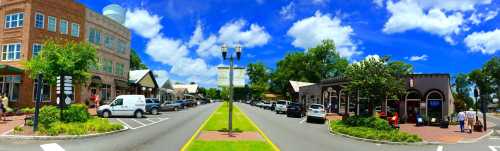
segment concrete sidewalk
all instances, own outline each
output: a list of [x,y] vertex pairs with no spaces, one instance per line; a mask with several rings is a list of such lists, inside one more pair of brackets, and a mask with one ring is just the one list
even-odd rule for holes
[[24,124],[24,121],[25,115],[17,115],[15,116],[8,116],[6,121],[0,121],[0,135],[3,135],[7,133],[13,129],[14,127],[19,126]]

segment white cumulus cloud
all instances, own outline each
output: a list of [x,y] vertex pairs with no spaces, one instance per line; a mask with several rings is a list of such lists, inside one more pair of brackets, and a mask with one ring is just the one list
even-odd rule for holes
[[428,55],[424,54],[419,56],[415,56],[405,57],[405,58],[411,61],[426,61],[428,59]]
[[280,11],[281,12],[279,12],[283,19],[288,20],[294,19],[295,17],[295,4],[293,1],[291,2],[287,5],[282,7]]
[[341,56],[346,57],[350,57],[354,55],[358,55],[362,53],[362,52],[356,50],[357,48],[356,44],[353,42],[352,35],[354,35],[353,29],[348,25],[342,25],[340,19],[336,17],[332,17],[328,14],[321,14],[318,10],[314,16],[309,17],[298,21],[294,23],[292,27],[288,30],[287,35],[294,39],[292,43],[293,46],[306,49],[313,47],[321,43],[322,40],[329,39],[333,40],[336,44],[337,50]]
[[187,56],[188,52],[187,46],[184,45],[181,40],[177,40],[161,36],[157,36],[151,39],[150,39],[146,45],[146,54],[147,54],[152,57],[153,60],[164,64],[172,65],[179,61],[179,59],[183,58]]
[[141,9],[136,9],[132,10],[127,10],[126,15],[126,20],[124,24],[124,26],[131,29],[136,33],[145,38],[152,38],[159,34],[160,30],[162,29],[162,25],[160,23],[161,18],[157,15],[150,14],[147,10]]
[[479,32],[475,32],[467,36],[464,41],[466,45],[470,50],[470,52],[480,52],[484,54],[494,54],[498,51],[500,51],[500,29],[495,29],[495,30],[487,32],[483,32],[483,31]]
[[222,26],[219,30],[219,41],[223,43],[225,43],[229,45],[233,45],[238,43],[244,46],[245,47],[250,47],[261,46],[265,44],[267,44],[271,37],[269,33],[266,32],[264,27],[260,26],[257,24],[251,24],[249,29],[244,31],[244,27],[248,25],[245,20],[240,19],[240,20],[229,22]]

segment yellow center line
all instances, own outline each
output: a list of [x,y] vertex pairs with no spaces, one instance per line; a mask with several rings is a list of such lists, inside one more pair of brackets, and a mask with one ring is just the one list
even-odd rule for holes
[[215,109],[210,115],[202,124],[196,131],[189,140],[190,141],[186,142],[180,150],[181,151],[186,151],[189,145],[192,144],[192,143],[199,134],[203,128],[208,122],[214,114],[215,112],[216,114],[218,107],[219,109],[222,104],[219,105],[219,106],[215,108]]

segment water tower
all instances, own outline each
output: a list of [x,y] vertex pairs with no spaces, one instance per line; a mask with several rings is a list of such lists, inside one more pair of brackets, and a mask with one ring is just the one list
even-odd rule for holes
[[102,11],[104,16],[106,16],[119,23],[122,24],[125,22],[125,18],[126,10],[119,5],[117,4],[111,4],[104,7]]

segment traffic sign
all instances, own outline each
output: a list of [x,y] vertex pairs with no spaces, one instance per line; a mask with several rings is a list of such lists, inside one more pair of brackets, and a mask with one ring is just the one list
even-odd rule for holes
[[65,103],[67,105],[71,104],[72,101],[70,97],[68,96],[66,96]]

